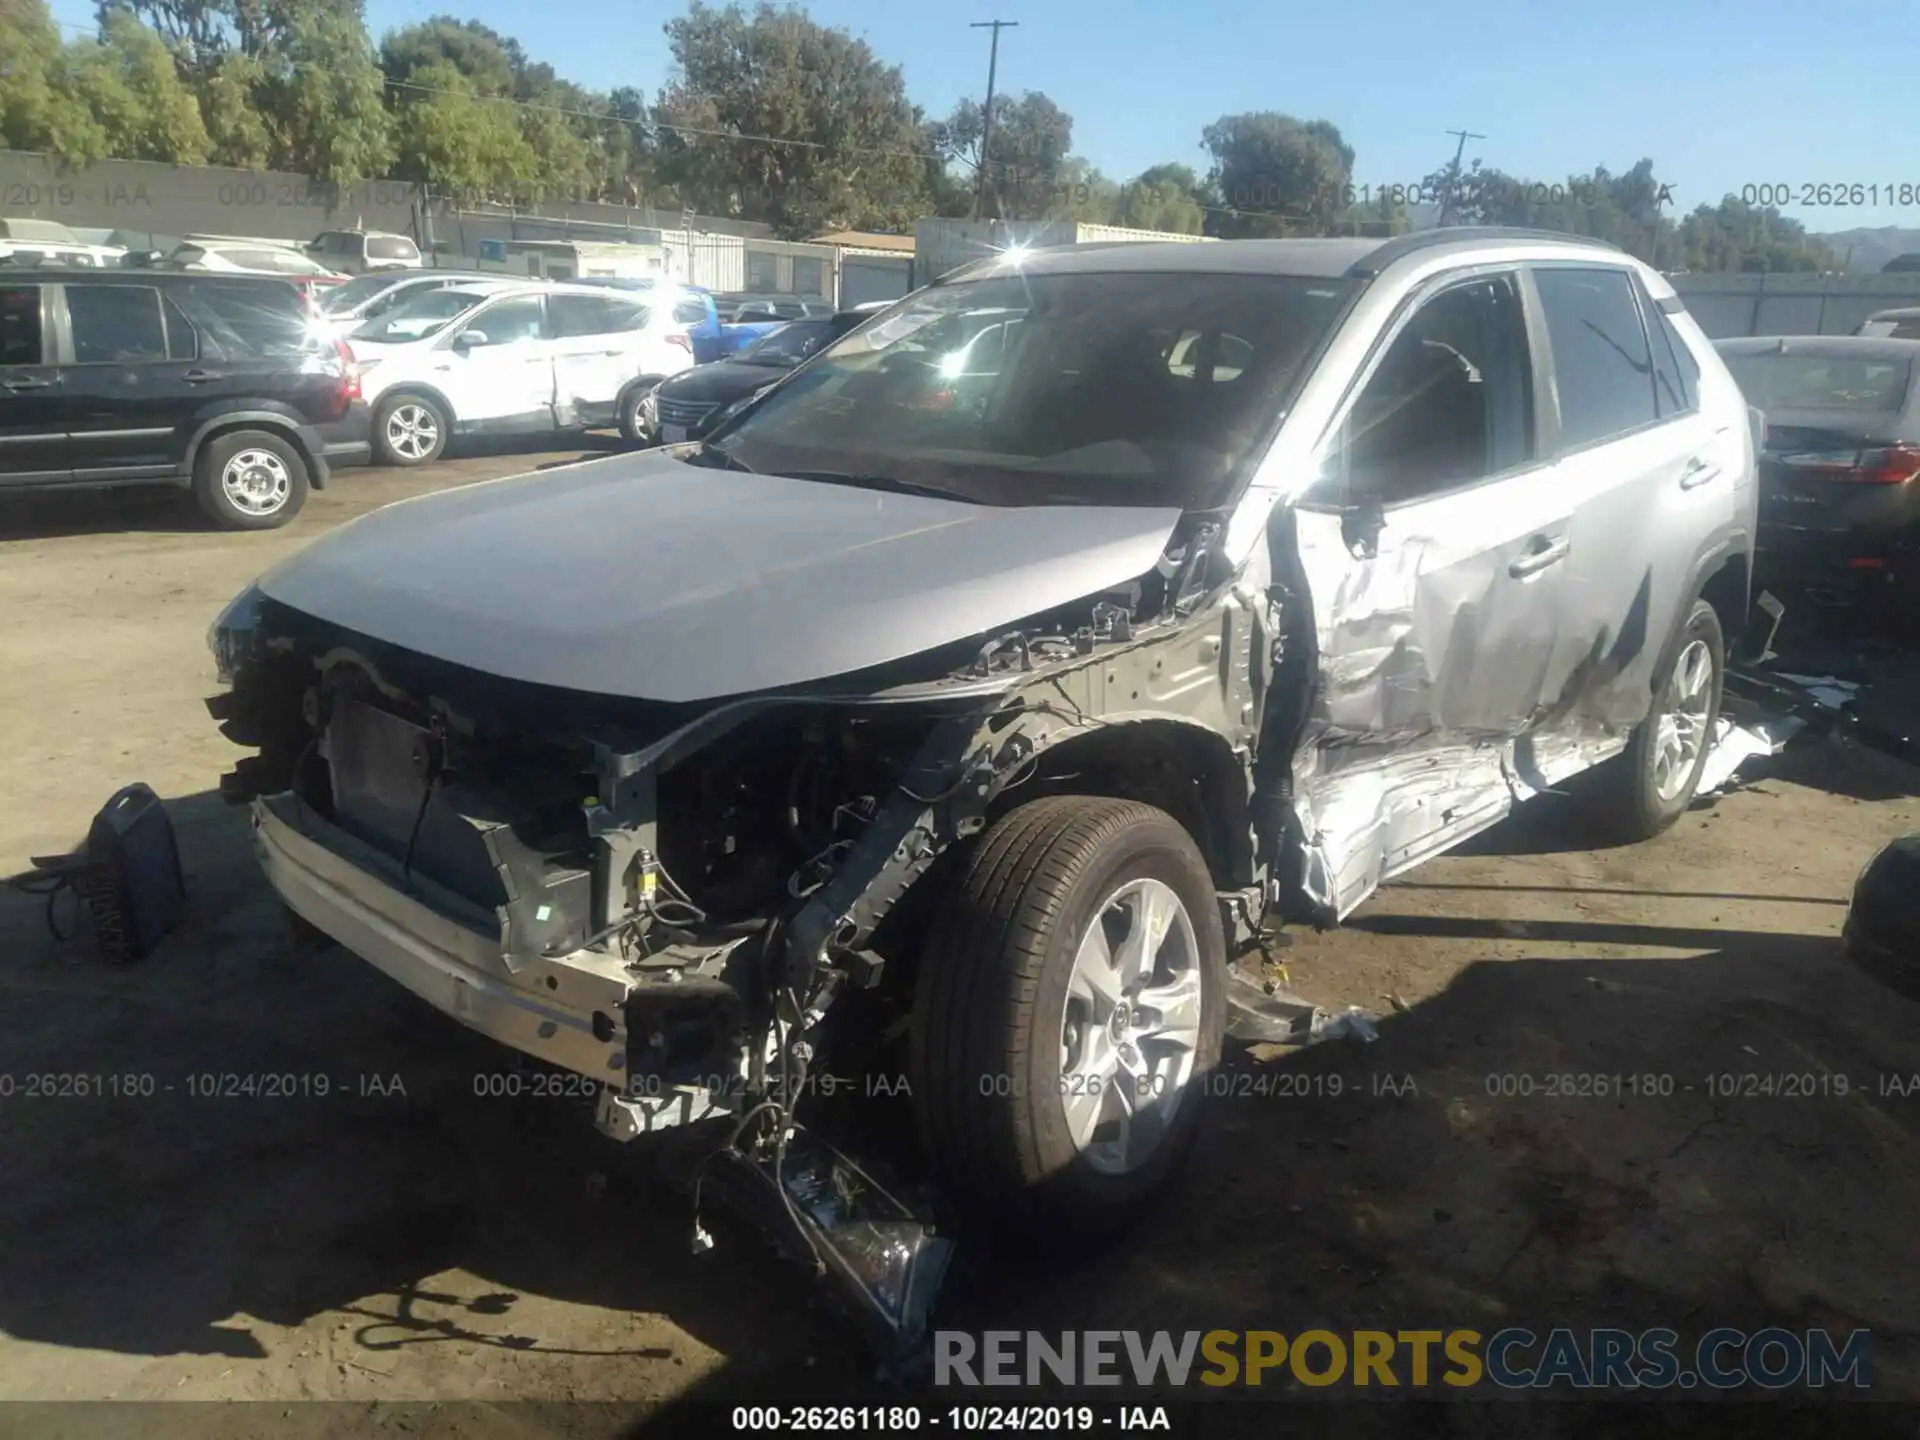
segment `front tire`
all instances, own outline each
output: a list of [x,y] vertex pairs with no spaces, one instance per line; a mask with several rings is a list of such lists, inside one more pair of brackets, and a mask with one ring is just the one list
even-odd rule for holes
[[944,903],[917,977],[909,1070],[924,1146],[963,1206],[977,1218],[1007,1221],[1030,1235],[1109,1230],[1129,1220],[1172,1177],[1194,1138],[1224,1032],[1225,941],[1212,878],[1192,838],[1172,817],[1145,804],[1097,797],[1060,796],[1031,801],[989,829]]
[[425,395],[400,393],[382,399],[376,407],[372,425],[375,457],[382,465],[410,468],[430,463],[440,457],[447,445],[451,428],[450,419],[441,405]]
[[279,528],[292,520],[302,508],[310,487],[306,460],[289,440],[265,430],[242,430],[215,437],[204,444],[195,459],[192,487],[198,506],[219,527],[230,530],[255,531]]
[[651,443],[644,420],[645,401],[655,382],[644,380],[634,384],[621,396],[617,411],[617,425],[622,438],[630,445],[641,446]]
[[1696,600],[1660,671],[1649,716],[1636,730],[1625,752],[1594,770],[1594,816],[1610,836],[1622,844],[1651,839],[1671,827],[1694,799],[1720,713],[1725,666],[1725,642],[1718,617],[1709,602]]

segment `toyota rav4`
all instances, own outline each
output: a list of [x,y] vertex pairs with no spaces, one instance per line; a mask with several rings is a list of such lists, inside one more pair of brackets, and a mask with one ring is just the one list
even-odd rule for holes
[[1228,1018],[1229,966],[1279,924],[1337,925],[1385,879],[1459,843],[1550,787],[1584,794],[1597,837],[1650,839],[1689,806],[1715,728],[1729,643],[1745,626],[1754,528],[1756,417],[1667,281],[1621,251],[1557,235],[1456,228],[1396,239],[1127,244],[1003,254],[916,292],[790,372],[702,441],[407,500],[337,529],[235,599],[209,637],[230,688],[210,704],[232,739],[258,750],[230,776],[270,882],[298,916],[462,1023],[602,1085],[599,1124],[616,1137],[717,1120],[745,1144],[785,1145],[801,1078],[897,1046],[928,1160],[969,1212],[1081,1237],[1141,1205],[1176,1168],[1200,1118]]

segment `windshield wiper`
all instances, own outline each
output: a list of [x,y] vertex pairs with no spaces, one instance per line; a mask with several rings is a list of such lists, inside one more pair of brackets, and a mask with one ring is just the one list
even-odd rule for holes
[[694,456],[701,459],[713,458],[718,460],[719,466],[710,468],[726,468],[749,474],[758,474],[751,467],[730,453],[709,441],[702,440]]
[[818,483],[835,484],[950,501],[961,500],[962,496],[951,490],[900,479],[890,475],[871,473],[853,473],[824,470],[791,470],[776,473],[783,477]]

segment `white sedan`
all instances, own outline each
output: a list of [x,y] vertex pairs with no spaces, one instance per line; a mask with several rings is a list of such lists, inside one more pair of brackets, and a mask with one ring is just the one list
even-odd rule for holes
[[349,338],[373,415],[373,446],[377,463],[410,467],[436,460],[452,436],[556,432],[631,423],[652,385],[694,364],[688,326],[673,320],[670,306],[649,303],[650,297],[588,286],[524,281],[478,280],[431,291],[353,332]]

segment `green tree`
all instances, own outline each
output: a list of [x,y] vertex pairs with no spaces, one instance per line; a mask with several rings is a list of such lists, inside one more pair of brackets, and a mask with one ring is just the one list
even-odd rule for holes
[[919,111],[908,101],[900,68],[882,64],[867,45],[844,30],[819,25],[800,9],[779,10],[764,2],[750,14],[735,4],[720,10],[695,0],[687,13],[665,24],[677,71],[654,107],[660,178],[704,210],[766,220],[781,234],[795,238],[840,228],[899,229],[924,210],[929,199]]
[[67,50],[65,84],[104,131],[106,154],[115,158],[187,164],[205,164],[209,154],[209,137],[193,93],[183,82],[170,53],[158,34],[122,11],[105,16],[98,38],[79,40]]
[[387,172],[393,157],[391,121],[385,102],[385,86],[364,22],[360,0],[298,0],[287,5],[275,22],[268,52],[261,57],[267,73],[261,93],[274,141],[274,167],[344,187]]
[[268,118],[259,107],[258,97],[264,90],[266,71],[259,59],[234,51],[223,54],[197,76],[194,84],[209,141],[211,164],[246,169],[266,169],[274,156],[275,138]]
[[1896,256],[1887,262],[1882,268],[1881,273],[1907,273],[1920,272],[1920,252],[1911,252]]
[[409,73],[420,88],[402,91],[396,116],[397,172],[406,179],[428,182],[436,191],[466,202],[514,198],[538,161],[524,137],[513,107],[497,97],[481,97],[472,80],[445,60],[421,64]]
[[1214,213],[1209,230],[1224,237],[1325,234],[1346,206],[1355,155],[1332,122],[1324,120],[1305,121],[1275,111],[1223,116],[1203,130],[1202,143],[1214,159],[1209,180],[1227,211]]
[[[1123,188],[1116,207],[1115,223],[1137,228],[1195,235],[1204,233],[1206,213],[1196,196],[1191,171],[1179,166],[1159,166],[1144,172]],[[1178,174],[1155,173],[1186,170],[1185,182]]]
[[982,105],[970,99],[961,101],[945,125],[948,146],[972,184],[977,184],[982,165],[986,168],[985,217],[1028,221],[1051,215],[1061,218],[1082,218],[1072,212],[1094,203],[1084,166],[1075,171],[1070,164],[1073,118],[1042,92],[1029,91],[1017,96],[1001,95],[994,97],[992,134],[985,141],[992,153],[982,153],[985,115]]
[[109,134],[70,84],[68,56],[44,0],[0,0],[0,137],[0,143],[10,149],[48,153],[69,164],[84,165],[109,154]]

